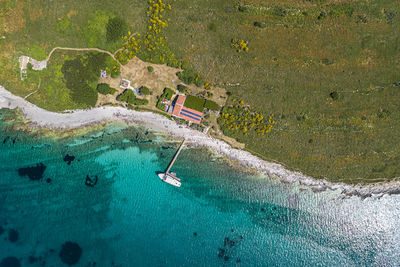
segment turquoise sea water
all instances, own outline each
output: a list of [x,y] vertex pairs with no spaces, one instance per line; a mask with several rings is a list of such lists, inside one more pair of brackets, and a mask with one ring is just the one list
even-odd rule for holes
[[[395,195],[376,198],[345,197],[338,192],[315,193],[298,185],[285,184],[261,175],[252,174],[231,166],[224,159],[212,157],[205,149],[184,149],[173,168],[183,182],[182,188],[176,188],[160,181],[155,172],[164,170],[175,152],[179,142],[165,140],[151,131],[131,127],[109,126],[96,132],[74,137],[56,140],[12,130],[13,112],[2,110],[0,114],[0,227],[0,261],[8,257],[15,257],[22,266],[65,266],[59,255],[64,243],[69,241],[78,244],[82,251],[76,266],[399,266],[400,260],[400,197]],[[45,166],[43,174],[32,174],[32,170],[20,168]],[[86,176],[98,182],[92,187],[85,185]],[[74,159],[69,163],[63,159],[67,154]]]

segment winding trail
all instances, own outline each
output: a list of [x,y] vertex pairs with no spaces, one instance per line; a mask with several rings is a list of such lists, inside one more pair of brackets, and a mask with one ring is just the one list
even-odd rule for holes
[[109,51],[97,48],[78,48],[60,47],[54,47],[49,54],[46,59],[46,61],[49,61],[50,58],[53,53],[57,50],[62,50],[79,51],[95,51],[108,54],[109,55],[115,60],[117,61],[115,57],[115,55],[110,52]]
[[26,96],[23,98],[26,99],[30,96],[37,92],[39,90],[41,83],[41,79],[39,76],[39,82],[38,86],[36,90],[30,93]]

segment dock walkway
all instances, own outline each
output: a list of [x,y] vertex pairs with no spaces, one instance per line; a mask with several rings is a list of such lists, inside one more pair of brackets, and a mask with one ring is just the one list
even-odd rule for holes
[[184,139],[181,144],[179,148],[174,157],[170,163],[165,173],[168,174],[169,174],[169,172],[173,165],[180,153],[186,140]]

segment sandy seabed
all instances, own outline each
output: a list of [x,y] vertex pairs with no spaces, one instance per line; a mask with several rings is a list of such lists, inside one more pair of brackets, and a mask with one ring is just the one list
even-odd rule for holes
[[29,121],[32,127],[65,130],[74,129],[91,125],[102,122],[120,121],[121,122],[141,124],[160,132],[167,133],[175,138],[184,138],[194,146],[202,146],[210,148],[213,151],[226,156],[230,159],[245,167],[251,167],[271,177],[278,177],[282,182],[293,183],[298,183],[301,185],[310,187],[315,191],[323,191],[327,189],[334,190],[339,190],[346,195],[357,195],[363,197],[375,196],[379,197],[385,194],[400,194],[400,182],[396,181],[366,185],[350,185],[342,183],[332,183],[326,180],[313,178],[305,175],[299,172],[291,171],[279,164],[268,162],[257,157],[246,151],[235,149],[225,142],[211,137],[206,134],[178,124],[174,121],[170,120],[163,116],[152,112],[142,112],[130,110],[120,107],[111,107],[111,106],[92,108],[93,109],[67,111],[63,113],[50,112],[38,107],[18,96],[17,97],[0,85],[0,108],[18,109],[25,119]]

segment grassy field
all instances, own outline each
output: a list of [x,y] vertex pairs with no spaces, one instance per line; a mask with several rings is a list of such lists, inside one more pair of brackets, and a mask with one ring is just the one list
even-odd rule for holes
[[[269,134],[262,136],[249,132],[245,135],[239,131],[228,133],[246,144],[246,148],[268,159],[284,163],[290,168],[300,170],[315,177],[326,177],[333,181],[342,181],[351,183],[385,181],[400,176],[400,87],[393,84],[400,81],[400,7],[396,1],[331,1],[255,0],[237,1],[215,0],[176,0],[173,6],[173,18],[167,31],[169,45],[178,57],[185,60],[208,81],[225,86],[232,94],[230,100],[237,98],[266,115],[273,115],[277,123]],[[231,39],[247,41],[249,51],[238,53],[231,45]]]
[[[18,95],[26,95],[37,87],[37,83],[29,86],[20,82],[18,63],[18,57],[24,53],[38,60],[45,59],[52,48],[57,46],[66,47],[96,47],[113,52],[122,45],[123,39],[113,42],[106,42],[106,27],[109,18],[120,17],[124,19],[132,32],[143,32],[146,25],[145,9],[147,5],[146,1],[135,0],[127,1],[120,0],[112,1],[107,0],[89,1],[80,1],[76,0],[64,1],[39,0],[35,1],[21,0],[2,0],[0,4],[0,63],[2,67],[0,71],[0,84]],[[66,102],[64,106],[74,107]]]
[[[327,178],[332,181],[354,183],[367,183],[390,180],[400,175],[400,7],[396,0],[302,0],[245,0],[240,1],[216,0],[176,0],[172,3],[169,25],[165,30],[167,51],[172,51],[179,60],[187,62],[194,77],[200,74],[202,80],[209,82],[214,86],[224,86],[231,94],[228,105],[243,101],[243,106],[248,105],[266,118],[272,116],[275,122],[271,132],[261,136],[254,131],[235,131],[223,129],[226,134],[246,144],[246,149],[266,159],[280,162],[292,169],[301,171],[318,178]],[[52,111],[84,106],[72,100],[70,91],[63,78],[62,67],[65,61],[82,54],[70,52],[56,52],[51,59],[48,69],[41,72],[28,71],[28,79],[20,82],[18,58],[22,53],[43,60],[53,47],[97,47],[113,52],[121,46],[122,40],[107,42],[106,25],[110,18],[119,17],[124,19],[132,33],[137,32],[145,35],[149,26],[146,15],[147,1],[137,0],[60,1],[42,0],[2,0],[0,6],[0,84],[17,95],[24,96],[36,91],[27,100]],[[248,49],[238,49],[235,44],[246,44]]]

